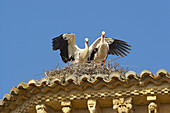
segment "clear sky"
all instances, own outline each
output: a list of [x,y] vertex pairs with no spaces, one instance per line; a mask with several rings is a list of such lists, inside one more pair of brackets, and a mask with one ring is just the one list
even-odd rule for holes
[[[76,36],[76,43],[80,48],[84,48],[84,38],[89,38],[90,45],[94,40],[100,36],[103,29],[106,33],[107,38],[108,37],[120,39],[128,42],[132,47],[132,51],[128,56],[117,60],[122,66],[128,66],[130,70],[136,71],[139,75],[141,71],[146,69],[151,71],[155,74],[160,69],[165,69],[170,73],[170,1],[168,0],[83,0],[11,0],[0,0],[0,52],[0,70],[1,74],[0,85],[0,99],[2,99],[3,95],[10,92],[10,89],[17,86],[19,82],[26,82],[31,79],[40,79],[46,70],[50,70],[55,69],[57,64],[64,65],[59,55],[59,51],[52,52],[52,41],[51,39],[64,33],[74,33]],[[116,56],[110,56],[108,59],[116,58]]]

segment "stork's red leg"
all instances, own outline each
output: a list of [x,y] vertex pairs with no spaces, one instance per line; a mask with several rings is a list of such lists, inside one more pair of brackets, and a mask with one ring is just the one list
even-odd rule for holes
[[94,58],[94,63],[96,63],[96,58]]

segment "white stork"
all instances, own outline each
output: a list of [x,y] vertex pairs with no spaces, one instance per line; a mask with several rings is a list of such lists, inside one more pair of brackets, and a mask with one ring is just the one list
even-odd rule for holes
[[95,40],[95,41],[89,48],[89,55],[88,60],[90,61],[95,60],[93,61],[97,63],[104,62],[105,62],[106,59],[109,53],[110,54],[125,57],[123,56],[127,56],[127,52],[128,53],[130,52],[127,50],[131,50],[131,49],[127,47],[131,47],[131,46],[127,44],[127,42],[120,40],[109,38],[105,38],[105,33],[103,30],[102,35],[102,36]]
[[69,61],[72,63],[77,63],[84,62],[86,61],[88,57],[89,47],[88,42],[88,38],[85,39],[85,47],[84,49],[80,49],[76,44],[75,39],[75,34],[71,34],[68,33],[64,34],[63,34],[58,37],[55,37],[53,40],[52,38],[53,42],[52,41],[53,45],[53,50],[57,50],[60,49],[60,55],[64,63],[67,63]]

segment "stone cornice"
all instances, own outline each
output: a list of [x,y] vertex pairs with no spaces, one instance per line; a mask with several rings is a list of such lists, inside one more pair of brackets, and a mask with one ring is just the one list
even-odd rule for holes
[[[2,100],[0,100],[0,112],[4,112],[7,113],[17,108],[18,112],[24,113],[21,109],[20,107],[22,107],[23,103],[28,102],[30,106],[32,105],[33,106],[37,101],[38,103],[36,95],[40,97],[39,104],[43,101],[47,101],[48,100],[48,96],[51,92],[56,94],[56,98],[59,99],[61,95],[61,100],[70,99],[80,99],[77,97],[80,97],[84,99],[93,98],[93,94],[98,96],[94,98],[105,98],[103,97],[111,98],[109,97],[114,98],[124,96],[147,95],[170,94],[170,89],[167,84],[170,84],[170,75],[166,70],[162,69],[160,69],[155,75],[151,72],[147,70],[142,71],[139,75],[134,72],[135,71],[130,71],[125,74],[125,78],[122,79],[120,74],[116,72],[109,75],[98,74],[93,76],[87,75],[83,75],[78,78],[77,77],[73,75],[67,78],[63,81],[60,79],[55,78],[51,80],[47,79],[49,78],[44,78],[40,80],[36,80],[32,79],[30,80],[26,83],[19,83],[15,89],[15,87],[11,88],[10,94],[5,94]],[[62,91],[66,92],[69,94],[59,93]],[[43,96],[46,95],[45,100],[40,96]],[[73,90],[77,90],[76,94],[71,92],[75,91]],[[31,99],[36,100],[29,103]],[[81,92],[86,92],[87,89],[89,93],[83,93]],[[89,95],[89,97],[87,96],[86,98],[85,94]],[[153,84],[150,87],[149,84]],[[91,92],[90,89],[94,89]]]

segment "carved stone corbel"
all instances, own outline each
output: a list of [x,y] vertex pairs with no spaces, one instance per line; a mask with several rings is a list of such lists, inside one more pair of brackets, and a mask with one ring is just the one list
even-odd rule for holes
[[88,100],[87,103],[88,109],[90,113],[96,113],[96,100]]
[[63,113],[70,113],[71,109],[70,107],[63,107],[62,109]]
[[122,98],[118,98],[120,99],[113,99],[113,109],[115,112],[122,113],[129,113],[129,112],[132,108],[132,98],[126,98],[128,99]]
[[70,113],[71,109],[71,102],[69,101],[62,101],[61,104],[63,113]]
[[158,109],[160,105],[159,106],[159,101],[158,101],[156,96],[147,96],[147,100],[151,102],[150,103],[148,106],[148,113],[158,113],[159,111],[159,109]]
[[47,111],[47,107],[43,104],[39,105],[36,105],[36,112],[39,113],[49,113]]
[[157,104],[153,102],[151,102],[148,106],[148,113],[157,113]]

